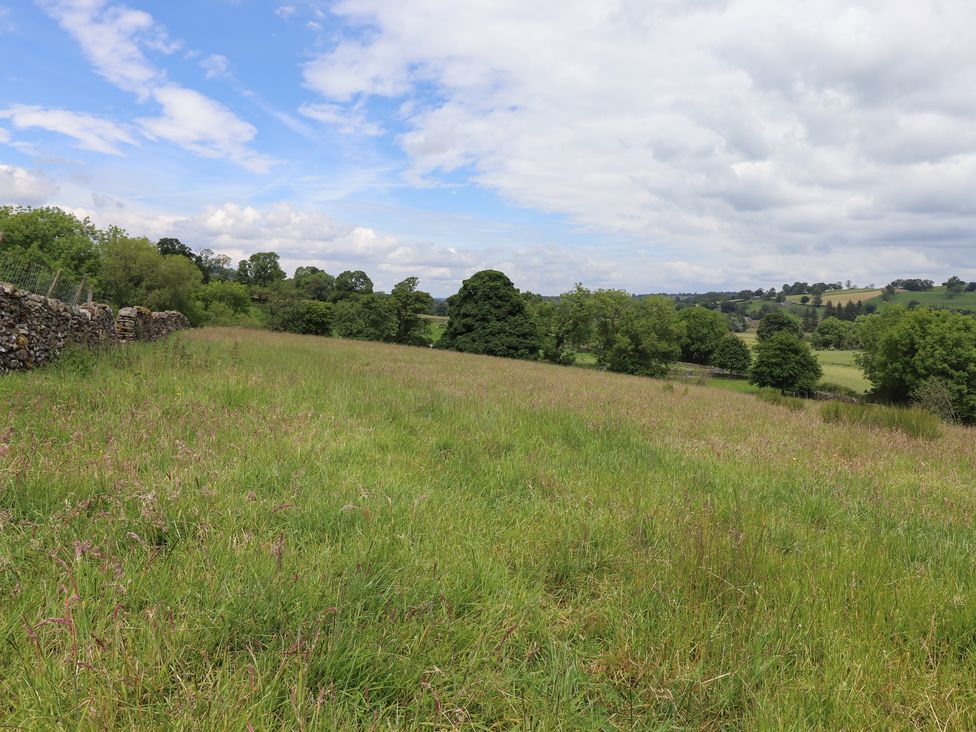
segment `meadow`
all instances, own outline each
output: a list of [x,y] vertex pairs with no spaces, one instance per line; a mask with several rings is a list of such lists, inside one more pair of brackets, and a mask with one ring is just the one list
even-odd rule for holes
[[976,725],[976,564],[973,560],[976,451],[972,430],[946,425],[937,439],[920,439],[863,424],[824,423],[814,403],[790,410],[746,394],[602,372],[432,350],[234,329],[202,329],[101,354],[72,353],[47,369],[0,376],[0,725],[33,729],[492,729],[971,728]]
[[915,301],[920,306],[936,308],[953,309],[976,311],[976,291],[964,292],[957,294],[951,294],[942,286],[936,286],[930,290],[917,292],[904,290],[899,290],[886,302],[879,297],[873,301],[879,308],[883,308],[888,304],[900,304],[906,306]]
[[[822,294],[822,301],[823,305],[830,303],[836,306],[841,305],[845,305],[849,302],[865,302],[874,298],[880,297],[882,290],[875,288],[855,288],[851,289],[838,291],[828,291]],[[786,300],[797,304],[801,303],[802,295],[789,295]],[[817,309],[822,313],[822,308]]]

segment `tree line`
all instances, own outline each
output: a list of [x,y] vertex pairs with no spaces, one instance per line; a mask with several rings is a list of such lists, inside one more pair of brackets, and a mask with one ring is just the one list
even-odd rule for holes
[[[449,321],[436,347],[471,353],[571,364],[582,354],[607,371],[661,377],[678,361],[712,366],[732,374],[747,374],[753,383],[796,395],[814,391],[823,372],[811,348],[861,349],[855,358],[873,387],[874,397],[893,403],[922,403],[952,419],[976,423],[976,319],[956,312],[891,305],[876,313],[872,303],[826,304],[821,319],[815,299],[841,283],[803,283],[731,294],[775,300],[800,292],[811,295],[808,305],[763,303],[754,351],[733,333],[745,329],[744,311],[726,295],[634,295],[618,289],[589,289],[580,284],[555,298],[519,291],[504,273],[488,269],[466,278],[457,293],[441,303],[419,288],[418,277],[407,277],[386,293],[376,291],[368,274],[356,269],[333,275],[313,266],[300,267],[288,278],[276,252],[257,252],[234,266],[228,257],[205,248],[197,253],[177,239],[133,237],[115,226],[101,231],[90,222],[56,208],[0,207],[0,250],[6,261],[36,264],[91,283],[99,300],[119,307],[138,303],[157,310],[180,310],[195,324],[242,325],[290,332],[423,346],[435,346],[429,314],[446,312]],[[888,288],[912,290],[935,287],[931,280],[896,280]],[[945,286],[959,288],[962,279],[950,277]]]

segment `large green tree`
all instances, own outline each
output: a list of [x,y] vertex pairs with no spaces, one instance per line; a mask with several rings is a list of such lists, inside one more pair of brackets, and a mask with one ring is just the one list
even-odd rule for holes
[[373,293],[373,282],[364,272],[360,270],[354,271],[345,271],[341,273],[336,277],[332,296],[332,299],[337,301],[360,295],[370,294]]
[[340,301],[334,305],[334,326],[336,334],[343,338],[387,342],[394,341],[397,324],[392,300],[389,296],[373,293],[367,293],[362,295]]
[[268,287],[287,278],[279,263],[279,255],[274,252],[258,252],[251,255],[247,260],[243,260],[239,263],[237,278],[242,284]]
[[678,316],[684,326],[684,334],[681,340],[682,360],[703,365],[711,363],[714,354],[725,335],[730,334],[729,322],[723,314],[704,307],[694,306],[679,311]]
[[820,322],[811,338],[812,345],[818,349],[846,349],[853,348],[856,342],[854,323],[829,316]]
[[331,300],[335,289],[336,278],[324,271],[314,266],[304,266],[296,269],[294,279],[295,288],[306,298],[325,302]]
[[749,371],[752,360],[752,355],[748,345],[739,337],[729,333],[722,338],[713,356],[712,363],[716,366],[725,370],[732,374],[745,374]]
[[431,344],[430,321],[422,316],[430,309],[433,299],[429,293],[417,289],[419,281],[417,277],[408,277],[394,286],[390,297],[396,322],[396,332],[393,338],[394,342],[409,345],[427,346]]
[[793,332],[782,330],[756,343],[755,359],[750,374],[750,381],[758,386],[778,389],[781,393],[804,394],[812,392],[822,375],[822,368],[808,344]]
[[937,381],[945,385],[955,413],[962,420],[971,423],[976,422],[976,318],[956,312],[930,309],[922,307],[910,310],[894,305],[877,314],[864,316],[858,320],[857,333],[862,349],[856,357],[878,396],[894,403],[908,403],[928,382]]
[[593,293],[591,303],[594,332],[594,347],[599,365],[611,371],[659,377],[666,375],[670,366],[681,355],[680,345],[684,327],[670,298],[656,297],[635,298],[622,290],[598,290]]
[[757,340],[762,341],[779,332],[784,331],[792,334],[798,337],[802,337],[802,329],[800,321],[796,316],[782,310],[776,310],[765,315],[760,322],[757,332]]
[[449,319],[446,329],[437,347],[466,352],[525,359],[538,359],[542,344],[538,329],[529,314],[521,294],[505,274],[495,270],[483,270],[464,281],[458,293],[448,299]]
[[129,237],[119,230],[113,230],[106,241],[102,258],[99,295],[117,307],[140,305],[155,310],[177,310],[183,313],[194,323],[199,322],[201,316],[198,300],[201,290],[202,275],[194,263],[185,257],[177,255],[161,255],[148,239]]
[[56,207],[33,208],[25,207],[0,206],[0,257],[22,264],[31,263],[52,271],[61,269],[65,278],[79,280],[85,275],[90,281],[98,277],[101,263],[100,257],[104,234],[94,227],[88,218],[81,219]]

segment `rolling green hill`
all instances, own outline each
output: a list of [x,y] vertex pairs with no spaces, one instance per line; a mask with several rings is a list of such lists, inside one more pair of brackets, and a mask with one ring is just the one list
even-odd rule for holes
[[934,442],[895,432],[825,423],[812,402],[793,411],[746,394],[578,369],[405,347],[230,329],[207,329],[97,355],[72,353],[48,369],[0,376],[0,720],[13,729],[896,729],[976,726],[976,565],[972,560],[976,444],[971,430],[947,426]]
[[918,292],[908,291],[897,291],[887,303],[879,297],[870,301],[882,308],[887,304],[895,304],[908,305],[913,301],[922,306],[971,311],[976,312],[976,291],[970,292],[965,292],[955,295],[948,293],[945,287],[937,286],[931,290]]

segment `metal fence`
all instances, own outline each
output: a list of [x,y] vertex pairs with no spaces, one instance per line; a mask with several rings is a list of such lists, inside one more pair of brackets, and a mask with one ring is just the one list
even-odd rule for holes
[[90,301],[92,296],[92,286],[84,276],[80,281],[66,277],[62,270],[54,270],[35,263],[25,262],[22,258],[10,256],[0,252],[0,282],[6,282],[14,285],[20,289],[61,301],[71,306]]

